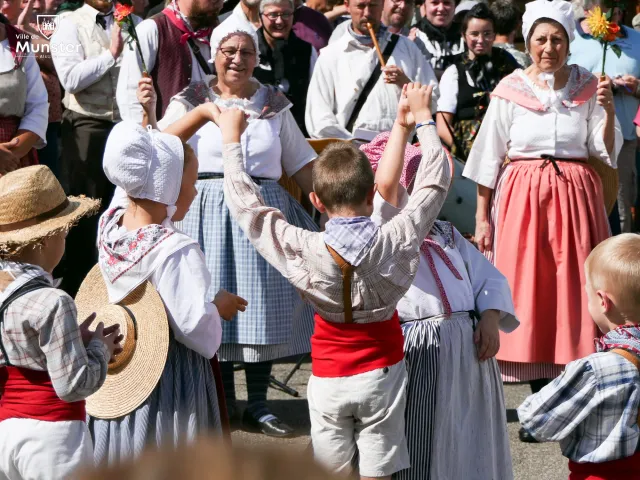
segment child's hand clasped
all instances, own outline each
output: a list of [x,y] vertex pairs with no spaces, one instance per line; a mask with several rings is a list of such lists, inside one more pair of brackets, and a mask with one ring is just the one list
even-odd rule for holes
[[402,127],[407,130],[412,130],[415,126],[415,120],[410,108],[406,93],[407,91],[407,85],[404,85],[402,91],[401,97],[398,105],[398,109],[396,117],[396,122]]
[[406,85],[406,97],[412,114],[416,122],[420,123],[427,122],[432,120],[431,103],[433,88],[431,85],[424,85],[417,83],[410,83]]
[[481,314],[481,318],[476,327],[474,334],[474,343],[476,344],[479,361],[484,361],[493,357],[498,353],[500,345],[499,328],[500,313],[496,310],[486,310]]
[[220,113],[217,123],[221,130],[222,131],[223,143],[227,144],[230,143],[239,143],[242,135],[247,127],[247,116],[244,111],[236,108],[229,108]]
[[224,320],[229,321],[239,312],[245,312],[248,302],[244,299],[223,289],[221,289],[216,295],[213,301],[214,304],[217,308],[220,315]]
[[[100,322],[93,333],[91,339],[98,339],[102,341],[108,349],[109,355],[109,364],[115,360],[115,356],[122,352],[122,347],[120,344],[124,337],[120,333],[120,327],[118,323],[105,328],[103,323]],[[90,324],[95,318],[95,314],[92,314],[81,326],[81,332],[83,331],[83,327],[87,329]]]

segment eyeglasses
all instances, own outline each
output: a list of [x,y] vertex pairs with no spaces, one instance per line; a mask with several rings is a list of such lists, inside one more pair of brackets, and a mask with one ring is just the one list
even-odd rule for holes
[[466,34],[471,38],[475,40],[481,38],[481,37],[486,40],[493,40],[495,37],[495,32],[491,31],[487,31],[483,32],[470,32]]
[[280,18],[284,21],[286,21],[292,18],[293,14],[292,12],[283,12],[279,13],[275,12],[271,12],[266,14],[262,14],[269,19],[269,20],[274,21]]
[[250,58],[255,57],[256,53],[255,50],[249,50],[229,48],[220,49],[220,51],[227,59],[231,59],[235,58],[238,53],[239,53],[242,60],[246,60]]

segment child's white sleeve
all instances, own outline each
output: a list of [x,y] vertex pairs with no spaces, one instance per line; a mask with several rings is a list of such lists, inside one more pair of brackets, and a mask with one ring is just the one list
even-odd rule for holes
[[212,358],[220,347],[222,333],[221,320],[216,307],[212,302],[213,296],[208,293],[211,281],[210,274],[206,266],[203,255],[198,245],[194,244],[173,253],[154,273],[151,280],[162,298],[168,313],[170,325],[177,341],[207,358]]
[[491,309],[498,310],[502,313],[499,326],[502,331],[509,333],[516,329],[520,323],[515,316],[515,311],[510,288],[506,277],[494,266],[489,262],[485,256],[481,253],[454,228],[455,244],[466,266],[473,290],[476,308],[479,313]]

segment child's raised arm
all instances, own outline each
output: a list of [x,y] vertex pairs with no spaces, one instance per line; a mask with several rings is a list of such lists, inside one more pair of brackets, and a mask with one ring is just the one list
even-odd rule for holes
[[375,179],[379,193],[386,201],[394,206],[399,206],[399,183],[404,165],[404,159],[406,144],[415,125],[414,119],[409,107],[406,95],[406,86],[404,86],[401,98],[398,107],[398,112],[391,133],[377,169]]

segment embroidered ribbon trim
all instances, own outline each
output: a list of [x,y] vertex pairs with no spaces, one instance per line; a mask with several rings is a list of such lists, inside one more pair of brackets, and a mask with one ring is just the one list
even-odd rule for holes
[[427,262],[436,282],[443,304],[446,317],[450,316],[452,313],[452,309],[442,282],[435,266],[434,260],[431,251],[432,250],[440,257],[457,280],[464,280],[442,247],[434,240],[430,238],[424,240],[421,246],[421,250],[427,258]]

